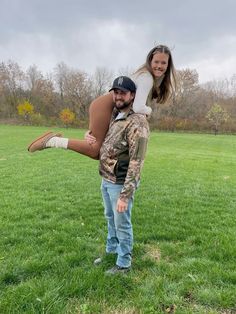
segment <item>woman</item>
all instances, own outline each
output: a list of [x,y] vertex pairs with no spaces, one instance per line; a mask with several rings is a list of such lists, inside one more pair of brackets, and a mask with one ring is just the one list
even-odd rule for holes
[[[134,112],[143,114],[150,115],[152,110],[150,106],[153,99],[154,99],[159,103],[165,103],[171,93],[175,89],[176,81],[175,71],[171,53],[168,47],[163,45],[159,45],[155,47],[148,53],[145,64],[138,69],[130,78],[135,82],[137,88],[133,108]],[[112,91],[99,97],[92,102],[89,109],[89,132],[96,141],[92,141],[74,139],[62,138],[60,134],[49,132],[44,134],[32,142],[28,147],[28,151],[33,152],[47,148],[62,148],[72,150],[95,159],[99,159],[99,151],[107,132],[113,108],[112,95]]]

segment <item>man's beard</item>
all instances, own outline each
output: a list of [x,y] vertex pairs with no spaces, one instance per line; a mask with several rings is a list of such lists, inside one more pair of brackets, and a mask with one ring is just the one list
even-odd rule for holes
[[118,105],[117,106],[115,102],[115,108],[119,110],[121,110],[125,109],[131,105],[132,101],[126,101],[128,102],[123,102],[123,104]]

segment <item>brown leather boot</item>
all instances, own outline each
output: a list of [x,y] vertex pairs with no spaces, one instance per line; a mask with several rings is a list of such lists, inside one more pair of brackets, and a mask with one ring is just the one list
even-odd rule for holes
[[34,140],[28,147],[28,151],[32,153],[36,151],[39,151],[47,148],[46,145],[47,141],[53,137],[60,137],[63,135],[60,133],[56,133],[49,131],[39,137]]

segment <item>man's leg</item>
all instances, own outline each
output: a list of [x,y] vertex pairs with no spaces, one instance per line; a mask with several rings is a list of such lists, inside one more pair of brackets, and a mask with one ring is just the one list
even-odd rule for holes
[[115,222],[117,233],[117,237],[119,241],[119,245],[117,249],[117,251],[118,255],[116,264],[120,267],[129,267],[131,266],[131,262],[132,256],[131,257],[133,246],[133,230],[131,220],[131,211],[133,203],[133,198],[130,198],[127,210],[123,213],[118,213],[115,208],[114,214],[115,212]]
[[106,252],[109,253],[115,253],[117,252],[118,240],[116,233],[114,218],[114,217],[111,200],[108,192],[107,181],[103,180],[102,181],[101,188],[104,206],[104,214],[107,221],[108,230],[106,246]]
[[118,213],[116,209],[117,202],[119,198],[123,185],[119,185],[108,182],[103,179],[103,183],[106,187],[106,191],[108,195],[109,199],[110,206],[109,211],[110,215],[112,212],[112,221],[113,225],[112,225],[116,239],[118,240],[117,247],[116,251],[118,255],[116,264],[120,267],[125,267],[126,268],[131,266],[131,255],[133,247],[133,232],[131,220],[131,211],[133,203],[133,197],[129,200],[128,207],[126,211],[122,213]]

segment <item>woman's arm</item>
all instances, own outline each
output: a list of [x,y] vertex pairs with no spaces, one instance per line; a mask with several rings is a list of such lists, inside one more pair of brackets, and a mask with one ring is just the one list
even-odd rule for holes
[[136,93],[133,105],[133,109],[135,113],[139,113],[143,114],[150,115],[152,111],[151,107],[146,106],[147,99],[150,91],[153,85],[153,80],[152,75],[148,72],[144,72],[139,74],[136,76],[135,81],[137,88]]

